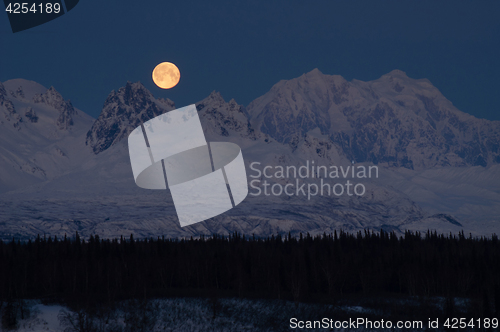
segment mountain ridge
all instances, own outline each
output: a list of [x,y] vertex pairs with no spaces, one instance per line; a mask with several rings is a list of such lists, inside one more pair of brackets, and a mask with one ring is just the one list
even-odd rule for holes
[[293,149],[304,139],[307,133],[316,128],[334,144],[338,150],[349,158],[358,162],[370,162],[391,166],[422,169],[437,166],[484,166],[500,163],[500,122],[478,119],[457,109],[427,79],[415,80],[410,78],[402,71],[394,70],[378,79],[366,82],[355,80],[349,82],[339,75],[325,75],[316,69],[295,79],[280,82],[273,86],[269,92],[251,102],[247,108],[253,126],[281,143],[289,144]]
[[[5,236],[44,233],[62,234],[77,231],[83,235],[98,234],[107,238],[129,233],[142,237],[164,234],[174,237],[196,236],[202,234],[241,232],[263,236],[280,232],[319,234],[341,228],[352,231],[366,228],[402,231],[429,228],[446,232],[464,229],[479,234],[498,229],[496,213],[500,206],[500,194],[493,194],[500,187],[494,179],[486,180],[500,170],[493,158],[484,166],[472,166],[455,155],[442,152],[433,140],[439,140],[450,102],[441,98],[428,80],[412,80],[399,70],[391,72],[377,82],[347,81],[340,76],[323,75],[318,69],[293,80],[280,81],[275,87],[245,108],[233,99],[226,102],[219,92],[214,91],[196,105],[207,141],[228,141],[238,144],[242,149],[248,176],[252,170],[248,166],[254,162],[273,167],[304,164],[313,161],[318,165],[375,165],[374,160],[360,158],[351,150],[355,141],[361,153],[375,147],[370,133],[383,132],[378,137],[379,149],[370,153],[384,157],[383,139],[389,138],[385,151],[397,150],[397,145],[389,146],[400,138],[390,138],[390,131],[398,128],[425,129],[421,134],[441,160],[445,157],[454,163],[424,163],[419,171],[414,157],[412,166],[401,162],[401,156],[396,154],[393,163],[379,159],[381,179],[366,179],[366,196],[316,197],[310,200],[295,196],[248,196],[243,203],[225,214],[186,228],[180,228],[175,215],[175,208],[168,192],[144,190],[135,185],[131,171],[126,138],[129,132],[147,120],[175,108],[175,104],[169,99],[156,98],[139,82],[131,83],[111,92],[106,99],[100,116],[95,120],[76,110],[71,116],[74,124],[61,128],[57,121],[62,109],[69,111],[69,102],[52,91],[30,84],[29,89],[12,81],[7,88],[0,84],[0,115],[9,113],[10,102],[15,112],[22,120],[16,128],[12,119],[1,124],[8,135],[0,133],[0,139],[10,143],[0,148],[0,185],[7,188],[0,201],[0,222]],[[458,124],[474,120],[472,116],[458,114]],[[288,184],[287,179],[271,179],[271,183]],[[273,120],[281,120],[282,126],[273,131]],[[15,180],[7,187],[5,173]],[[436,129],[426,119],[428,114],[434,122]],[[305,183],[315,183],[316,179],[304,179]],[[432,103],[437,104],[437,112],[433,113]],[[416,102],[418,107],[409,107],[409,102]],[[457,142],[467,147],[467,139]],[[406,111],[398,100],[408,107]]]

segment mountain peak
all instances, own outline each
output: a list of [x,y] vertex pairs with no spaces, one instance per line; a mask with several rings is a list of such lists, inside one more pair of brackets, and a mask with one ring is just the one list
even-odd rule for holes
[[282,81],[279,83],[284,82],[288,82],[298,80],[300,81],[305,80],[311,80],[320,79],[324,76],[325,76],[318,68],[314,68],[314,69],[306,73],[304,73],[299,77],[294,79]]
[[319,129],[322,135],[328,138],[331,145],[350,160],[391,166],[421,169],[437,166],[459,166],[466,165],[483,166],[500,163],[500,154],[497,149],[491,147],[499,145],[498,129],[500,124],[478,120],[458,110],[427,80],[418,80],[410,78],[402,70],[394,70],[376,80],[366,82],[354,80],[349,83],[339,76],[321,75],[319,70],[314,70],[300,77],[278,83],[269,92],[250,103],[247,109],[253,127],[281,143],[288,144],[295,149],[310,131]]
[[101,113],[87,134],[86,144],[92,147],[95,154],[102,152],[127,137],[132,130],[143,123],[157,116],[175,108],[175,104],[170,99],[156,99],[149,90],[143,86],[140,82],[133,83],[128,81],[125,86],[111,92],[108,96],[105,102]]
[[220,92],[214,90],[210,93],[211,94],[201,101],[197,103],[197,109],[199,110],[204,107],[208,105],[209,105],[213,108],[218,108],[224,106],[226,103]]
[[219,101],[225,102],[225,101],[220,92],[218,91],[213,90],[207,98],[209,99],[216,100],[221,100]]
[[51,106],[59,112],[59,116],[56,121],[56,124],[60,130],[65,130],[69,129],[74,124],[72,116],[78,113],[77,112],[69,100],[66,101],[58,91],[52,86],[43,94],[35,94],[33,98],[33,103],[42,103],[46,105]]
[[318,68],[314,68],[314,69],[304,75],[311,76],[319,76],[324,75]]
[[139,81],[138,81],[134,83],[128,80],[125,86],[126,88],[129,87],[133,90],[139,90],[144,89],[142,90],[147,90],[143,84]]
[[228,137],[235,136],[256,140],[258,135],[254,131],[249,121],[248,116],[243,106],[238,104],[233,98],[229,102],[225,102],[223,98],[219,92],[213,91],[211,94],[201,101],[195,104],[199,114],[199,115],[206,137],[218,140],[221,137]]
[[398,69],[395,69],[390,72],[384,75],[381,76],[384,77],[392,77],[405,78],[409,78],[406,73],[406,72],[403,71]]
[[142,103],[149,99],[154,99],[152,93],[143,86],[139,81],[134,83],[127,81],[126,85],[118,90],[116,94],[121,95],[123,100],[126,105],[135,106],[132,104]]

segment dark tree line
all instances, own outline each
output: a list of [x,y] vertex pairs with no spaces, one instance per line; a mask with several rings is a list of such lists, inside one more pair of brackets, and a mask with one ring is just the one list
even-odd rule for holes
[[17,299],[37,298],[54,300],[69,304],[84,305],[91,303],[112,303],[126,299],[139,299],[168,296],[202,296],[207,297],[232,296],[286,299],[290,300],[332,302],[350,296],[404,295],[461,297],[485,299],[488,309],[493,312],[500,308],[500,244],[496,235],[489,238],[471,238],[462,234],[445,236],[430,232],[423,234],[408,232],[402,237],[386,232],[375,233],[367,231],[353,234],[342,232],[314,237],[306,235],[296,238],[278,235],[263,239],[236,234],[226,237],[216,235],[206,238],[181,240],[165,238],[137,240],[132,238],[105,240],[93,235],[85,241],[76,234],[72,239],[45,238],[39,237],[33,241],[23,242],[18,241],[0,242],[0,301],[11,303]]

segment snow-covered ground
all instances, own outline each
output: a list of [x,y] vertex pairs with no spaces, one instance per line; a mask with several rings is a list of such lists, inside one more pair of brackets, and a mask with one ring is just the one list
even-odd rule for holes
[[[415,320],[442,317],[445,299],[439,298],[418,299],[414,298],[400,299],[364,299],[357,303],[351,300],[333,305],[310,304],[276,300],[220,299],[180,298],[151,300],[147,302],[127,301],[117,304],[116,309],[95,308],[91,311],[73,311],[64,306],[42,304],[38,301],[26,301],[30,314],[28,318],[18,320],[17,331],[22,332],[42,331],[61,332],[69,332],[78,331],[78,322],[85,322],[90,331],[146,331],[150,332],[161,331],[229,331],[325,331],[324,328],[301,329],[294,328],[291,320],[295,318],[299,321],[320,321],[324,319],[341,322],[361,318],[370,319],[371,321],[390,320],[395,324],[397,320]],[[467,311],[468,301],[463,299],[455,299],[456,313]],[[347,331],[360,330],[373,331],[393,331],[398,329],[333,328],[337,331]],[[407,331],[422,331],[422,329],[403,329]],[[432,316],[426,317],[427,312]],[[93,312],[92,316],[87,312]]]

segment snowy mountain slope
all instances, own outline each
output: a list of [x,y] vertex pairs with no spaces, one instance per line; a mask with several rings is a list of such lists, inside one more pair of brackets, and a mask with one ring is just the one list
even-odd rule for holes
[[294,148],[302,141],[308,132],[315,130],[328,137],[331,144],[348,158],[357,162],[369,161],[377,164],[415,169],[423,169],[436,166],[492,165],[500,162],[500,122],[477,119],[456,109],[427,79],[417,80],[407,77],[403,71],[395,70],[374,81],[366,82],[355,80],[349,82],[340,76],[325,75],[316,69],[298,78],[277,83],[269,92],[253,101],[247,108],[253,126],[280,142],[288,144]]
[[76,164],[84,160],[87,153],[81,138],[90,127],[93,121],[91,117],[73,107],[70,101],[66,101],[53,87],[46,89],[42,86],[34,82],[17,79],[0,84],[0,139],[2,143],[0,147],[0,192],[4,192],[18,187],[52,179],[69,170]]
[[447,167],[430,169],[418,171],[410,171],[402,168],[388,170],[391,174],[390,185],[412,198],[417,204],[430,213],[435,214],[445,213],[451,215],[472,230],[482,230],[486,233],[498,233],[500,229],[500,165],[493,165],[488,167]]

